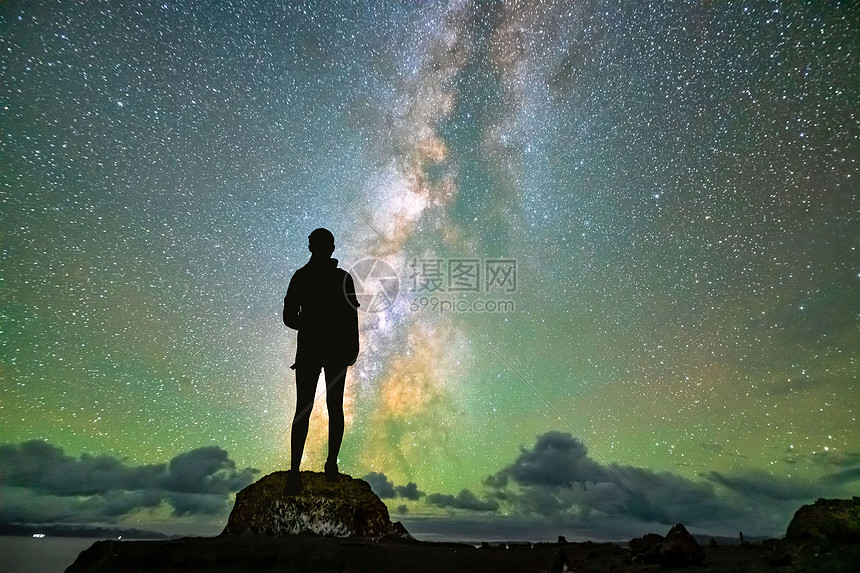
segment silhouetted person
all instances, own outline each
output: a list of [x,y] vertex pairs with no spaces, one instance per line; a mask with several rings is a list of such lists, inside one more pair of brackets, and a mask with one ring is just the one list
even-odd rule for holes
[[295,363],[290,367],[296,371],[297,403],[291,434],[291,465],[284,493],[290,495],[298,494],[303,488],[299,471],[309,424],[309,419],[320,371],[324,370],[326,385],[326,398],[329,420],[329,448],[325,471],[327,481],[336,481],[338,474],[337,459],[344,431],[343,396],[347,367],[355,363],[359,351],[357,310],[358,306],[353,279],[348,272],[337,267],[337,259],[330,258],[335,247],[333,234],[325,228],[317,228],[310,234],[308,247],[312,254],[309,262],[295,273],[290,282],[284,302],[283,318],[285,325],[298,331]]

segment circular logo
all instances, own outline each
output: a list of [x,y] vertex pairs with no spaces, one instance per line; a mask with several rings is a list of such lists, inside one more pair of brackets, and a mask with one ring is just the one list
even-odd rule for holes
[[399,292],[399,277],[393,268],[383,260],[372,258],[365,258],[355,263],[349,270],[354,279],[357,299],[360,305],[358,310],[365,312],[382,312],[392,306]]

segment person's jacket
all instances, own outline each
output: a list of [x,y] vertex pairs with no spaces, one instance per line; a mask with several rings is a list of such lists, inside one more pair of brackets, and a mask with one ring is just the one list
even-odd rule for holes
[[296,358],[293,368],[306,361],[322,365],[349,365],[355,362],[359,351],[358,321],[357,310],[359,306],[352,277],[348,272],[337,267],[337,259],[312,259],[306,265],[296,271],[290,282],[284,301],[283,320],[286,326],[298,331]]

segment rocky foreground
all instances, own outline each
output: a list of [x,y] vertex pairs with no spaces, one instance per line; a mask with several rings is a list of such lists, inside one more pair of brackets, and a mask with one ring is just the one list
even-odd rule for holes
[[349,537],[376,539],[388,536],[410,537],[400,522],[392,523],[386,506],[372,490],[367,482],[341,473],[336,483],[328,483],[323,473],[306,471],[301,473],[304,490],[299,496],[285,496],[283,492],[288,472],[280,471],[267,475],[239,492],[222,536],[251,535],[281,536],[308,533],[340,538]]
[[777,572],[852,573],[860,571],[860,500],[822,500],[798,510],[784,539],[722,547],[713,542],[701,546],[679,523],[665,535],[650,534],[631,540],[626,547],[607,543],[569,543],[560,537],[557,543],[485,544],[478,548],[467,544],[416,542],[399,523],[391,523],[386,507],[365,482],[341,474],[338,483],[326,483],[322,474],[302,472],[306,488],[299,496],[284,496],[285,471],[268,475],[239,493],[224,533],[215,538],[188,538],[165,541],[101,541],[82,552],[66,573],[140,571],[179,572],[330,572],[476,572],[635,572],[668,569],[707,572]]

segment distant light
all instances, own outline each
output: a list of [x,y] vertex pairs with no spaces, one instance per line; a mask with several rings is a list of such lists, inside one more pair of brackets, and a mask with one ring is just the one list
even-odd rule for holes
[[46,534],[42,533],[35,533],[31,536],[34,538],[45,538],[46,536]]

